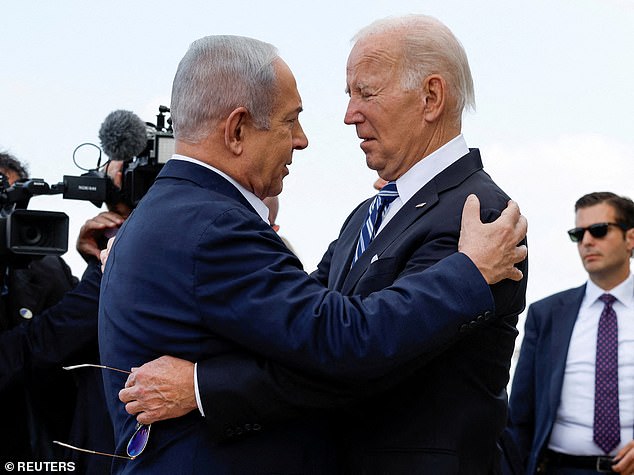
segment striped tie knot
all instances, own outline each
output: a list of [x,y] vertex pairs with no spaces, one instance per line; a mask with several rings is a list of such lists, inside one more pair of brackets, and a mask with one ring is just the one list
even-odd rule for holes
[[384,186],[375,197],[370,206],[367,217],[361,230],[355,254],[352,263],[353,265],[369,245],[374,238],[388,209],[389,205],[398,197],[396,182],[392,181]]

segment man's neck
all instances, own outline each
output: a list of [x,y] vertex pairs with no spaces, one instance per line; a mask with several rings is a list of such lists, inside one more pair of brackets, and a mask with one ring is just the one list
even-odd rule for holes
[[622,283],[628,278],[630,274],[629,267],[621,272],[613,273],[605,276],[599,275],[589,275],[589,279],[598,287],[607,292],[613,289]]

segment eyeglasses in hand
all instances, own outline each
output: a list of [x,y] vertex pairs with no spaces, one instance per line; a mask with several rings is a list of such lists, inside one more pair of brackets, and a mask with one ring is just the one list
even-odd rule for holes
[[[107,453],[76,447],[69,444],[58,441],[53,441],[55,444],[72,449],[92,454],[132,460],[139,456],[144,450],[148,441],[150,433],[151,425],[137,423],[135,430],[128,442],[126,450],[128,456]],[[81,368],[92,367],[115,371],[127,374],[132,372],[107,366],[94,364],[81,364],[62,368],[66,370],[73,370]]]

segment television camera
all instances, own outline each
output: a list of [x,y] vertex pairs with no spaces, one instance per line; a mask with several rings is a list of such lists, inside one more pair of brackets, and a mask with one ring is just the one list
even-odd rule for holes
[[[37,195],[62,194],[64,199],[87,200],[99,207],[104,203],[113,204],[122,202],[132,208],[136,206],[154,181],[161,168],[174,152],[174,140],[171,118],[166,118],[165,114],[171,112],[167,106],[160,106],[156,124],[143,121],[131,111],[117,110],[108,115],[102,124],[99,132],[102,148],[89,143],[79,145],[73,154],[73,159],[76,165],[75,154],[81,146],[88,145],[99,148],[99,156],[96,167],[79,176],[64,175],[62,182],[51,185],[39,178],[20,180],[10,186],[6,177],[0,173],[0,258],[4,261],[22,261],[29,256],[56,255],[64,254],[68,247],[68,216],[62,212],[26,210],[30,198]],[[123,161],[121,188],[116,186],[105,171],[108,163],[113,160]],[[107,162],[101,165],[101,149],[110,157]]]

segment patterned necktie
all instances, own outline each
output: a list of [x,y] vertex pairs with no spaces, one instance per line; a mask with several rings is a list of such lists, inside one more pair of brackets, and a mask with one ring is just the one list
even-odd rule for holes
[[593,440],[606,454],[611,452],[620,442],[619,398],[618,389],[618,327],[616,314],[612,306],[617,299],[609,294],[604,294],[598,299],[605,303],[599,322],[597,338],[595,388],[594,429]]
[[369,245],[378,230],[390,204],[398,197],[398,194],[395,182],[388,182],[379,192],[375,197],[369,209],[367,218],[361,230],[354,258],[351,264],[354,264]]

